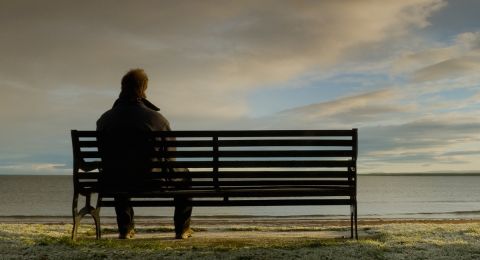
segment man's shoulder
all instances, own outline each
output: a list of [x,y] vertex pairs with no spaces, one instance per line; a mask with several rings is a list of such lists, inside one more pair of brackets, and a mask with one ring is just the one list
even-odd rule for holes
[[151,130],[169,130],[170,128],[170,126],[169,122],[160,112],[152,110],[150,110],[148,111],[149,119],[150,123],[153,129]]
[[121,125],[128,125],[135,126],[143,128],[146,127],[154,131],[170,130],[170,126],[168,120],[160,113],[147,107],[140,103],[134,104],[119,104],[115,106],[111,109],[103,113],[97,121],[97,129],[102,129],[106,127]]
[[97,130],[102,130],[104,128],[105,124],[108,124],[111,119],[112,109],[110,109],[106,111],[97,119],[96,124]]

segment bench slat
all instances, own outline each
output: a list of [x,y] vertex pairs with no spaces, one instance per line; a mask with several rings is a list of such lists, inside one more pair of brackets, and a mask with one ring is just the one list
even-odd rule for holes
[[[237,158],[246,157],[318,157],[350,157],[354,156],[353,151],[349,150],[320,150],[322,151],[314,150],[278,150],[274,151],[221,151],[217,152],[219,158],[226,157],[239,157]],[[160,158],[164,157],[167,158],[214,158],[214,151],[168,151],[166,152],[158,152],[157,155]],[[79,155],[82,158],[90,159],[95,158],[100,158],[101,154],[97,151],[81,151]]]
[[[222,200],[195,200],[185,203],[185,204],[196,207],[203,206],[207,207],[216,206],[283,206],[294,206],[317,205],[351,205],[351,200],[347,199],[293,199],[289,200],[285,199],[286,200],[230,200],[226,201]],[[153,200],[151,201],[131,201],[130,205],[134,207],[150,207],[171,206],[175,206],[174,200]],[[112,201],[102,201],[100,206],[107,207],[114,207],[116,202]]]
[[91,140],[87,141],[78,141],[78,146],[81,148],[91,148],[96,147],[94,148],[98,147],[98,141],[94,140]]
[[[353,177],[353,173],[346,171],[227,171],[223,172],[218,172],[218,178],[344,178]],[[187,172],[187,176],[194,178],[213,178],[213,172],[196,172],[192,171],[188,173]],[[186,174],[183,172],[178,172],[176,173],[167,173],[166,177],[176,178],[180,178]]]
[[[310,188],[316,187],[325,188],[329,186],[336,187],[342,186],[343,187],[351,186],[354,184],[353,181],[343,180],[344,181],[336,180],[247,180],[241,180],[237,181],[219,181],[219,188],[228,187],[249,187],[247,188],[257,187],[262,188],[260,187],[271,188],[269,187],[282,188],[295,187],[299,188],[306,187],[304,188],[312,187]],[[163,186],[173,186],[178,185],[181,187],[185,185],[182,183],[177,183],[169,181],[165,181],[164,179],[148,179],[148,187],[145,187],[145,189],[159,189]],[[189,182],[189,184],[193,189],[196,187],[214,187],[215,183],[212,181],[198,181],[194,180]],[[79,186],[86,187],[97,187],[98,182],[81,182]]]
[[[231,181],[227,181],[219,180],[219,187],[230,186],[267,186],[271,185],[280,186],[293,186],[297,185],[308,186],[318,186],[325,185],[323,186],[332,185],[352,185],[353,183],[352,181],[344,180],[345,181],[335,180],[245,180]],[[191,184],[193,186],[200,186],[213,185],[213,183],[208,181],[192,181]]]
[[156,192],[124,192],[116,190],[114,193],[109,193],[108,191],[102,192],[102,197],[104,198],[122,195],[134,198],[160,198],[183,197],[205,198],[218,197],[287,197],[291,196],[296,197],[332,196],[351,196],[354,191],[351,187],[346,187],[340,186],[336,187],[332,186],[328,186],[327,188],[312,188],[308,187],[290,188],[272,188],[268,189],[264,188],[246,188],[242,189],[232,188],[224,188],[219,190],[211,189],[198,190],[194,189],[190,190],[184,190],[166,191],[164,190]]
[[[324,167],[328,168],[345,167],[350,167],[354,166],[354,162],[351,160],[326,161],[306,160],[284,160],[280,161],[220,161],[215,164],[220,168],[257,168],[261,167],[263,168],[282,167],[287,168],[310,167]],[[214,167],[214,162],[210,161],[169,161],[165,162],[152,162],[153,167],[158,168],[166,167],[175,168],[210,168]]]
[[[269,151],[267,150],[263,151],[218,151],[218,158],[227,157],[294,157],[351,157],[354,155],[352,150],[284,150],[273,150]],[[210,158],[214,157],[214,151],[168,151],[166,152],[158,152],[158,157],[173,158]],[[97,156],[100,154],[95,154],[90,152],[86,155]]]
[[[212,179],[213,177],[224,178],[340,178],[345,179],[354,177],[353,173],[346,171],[232,171],[215,173],[211,172],[198,172],[192,171],[187,173],[186,172],[166,173],[158,172],[152,173],[152,178],[169,178],[183,178],[186,176],[193,178],[203,178]],[[98,179],[101,173],[97,172],[82,172],[75,175],[79,179]]]
[[100,153],[97,151],[81,151],[79,152],[79,156],[80,158],[89,159],[100,159],[101,157]]
[[90,171],[100,168],[101,164],[101,162],[99,161],[80,161],[78,166],[79,166],[80,169],[88,169]]
[[[270,146],[333,146],[342,147],[346,146],[352,147],[354,141],[350,140],[325,140],[311,139],[307,140],[303,139],[281,139],[259,140],[250,140],[218,140],[218,147],[247,147]],[[169,147],[213,147],[213,141],[207,140],[190,140],[162,141],[158,140],[154,142],[156,146],[161,146],[165,145]]]
[[78,179],[78,180],[93,179],[98,179],[100,177],[100,173],[95,171],[96,172],[82,172],[74,173],[74,177]]
[[[351,147],[353,144],[352,140],[321,140],[313,139],[309,140],[301,139],[274,139],[272,140],[219,140],[218,143],[219,147],[245,147],[268,146],[323,146],[346,147]],[[177,141],[156,141],[153,143],[157,146],[163,146],[164,144],[169,147],[213,147],[213,141],[207,140],[179,140]],[[87,148],[98,147],[98,141],[94,140],[90,140],[86,141],[78,141],[79,148]]]
[[83,130],[82,131],[76,130],[72,130],[71,132],[72,136],[76,138],[83,137],[96,137],[98,136],[98,132],[97,131],[93,131]]
[[221,137],[295,137],[302,136],[307,137],[336,136],[340,136],[351,137],[353,134],[352,130],[239,130],[223,130],[221,131],[180,131],[158,132],[152,133],[157,137],[210,137],[214,136]]

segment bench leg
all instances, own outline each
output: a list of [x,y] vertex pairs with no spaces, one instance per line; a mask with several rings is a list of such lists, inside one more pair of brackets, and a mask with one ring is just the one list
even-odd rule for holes
[[354,239],[354,205],[350,205],[350,228],[351,226],[350,231],[350,238]]
[[78,198],[79,194],[76,192],[75,191],[73,198],[72,207],[73,225],[71,237],[72,240],[75,240],[76,238],[78,228],[80,221],[80,217],[79,217],[77,212],[78,202]]
[[95,209],[92,213],[92,216],[94,219],[96,231],[96,238],[97,240],[101,239],[101,229],[100,216],[100,212],[101,206],[100,208],[101,202],[101,196],[99,195],[97,199],[97,204]]
[[351,211],[350,214],[350,228],[351,226],[350,233],[350,238],[354,238],[358,240],[358,219],[357,208],[357,204],[356,199],[350,206]]
[[91,194],[86,195],[86,202],[84,207],[78,211],[78,200],[79,194],[74,192],[74,196],[72,206],[73,223],[72,234],[71,239],[74,240],[76,239],[78,227],[79,227],[81,220],[85,215],[90,214],[93,218],[95,223],[96,231],[96,238],[99,239],[101,235],[100,232],[100,220],[99,216],[100,208],[95,208],[91,205],[90,200],[91,202]]
[[357,200],[355,200],[355,207],[354,205],[355,209],[354,211],[355,223],[355,239],[359,240],[358,239],[358,221],[357,206]]

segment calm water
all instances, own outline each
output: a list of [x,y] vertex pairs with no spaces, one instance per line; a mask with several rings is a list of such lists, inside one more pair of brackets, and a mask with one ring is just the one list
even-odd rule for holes
[[[422,218],[480,218],[480,176],[359,176],[358,187],[359,217],[369,217]],[[0,216],[13,216],[17,215],[36,216],[70,216],[71,212],[72,186],[72,176],[0,176]],[[349,209],[345,206],[327,206],[311,207],[296,206],[298,207],[229,207],[207,208],[194,208],[194,215],[200,216],[211,215],[263,215],[278,216],[301,215],[348,215]],[[170,208],[142,208],[136,210],[137,215],[160,216],[171,216],[174,211]],[[102,209],[102,215],[113,215],[113,210],[110,208]]]

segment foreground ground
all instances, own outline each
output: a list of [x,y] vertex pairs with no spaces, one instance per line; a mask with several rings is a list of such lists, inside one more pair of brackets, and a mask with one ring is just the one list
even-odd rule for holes
[[70,240],[71,226],[67,220],[45,219],[0,219],[0,259],[181,259],[340,259],[480,259],[480,220],[362,220],[359,225],[360,237],[358,241],[342,238],[349,235],[349,227],[347,222],[296,218],[280,219],[230,219],[226,218],[210,219],[195,219],[194,224],[195,233],[193,238],[183,241],[173,240],[173,228],[167,219],[145,219],[138,221],[136,238],[132,240],[117,240],[113,219],[106,220],[103,226],[103,238],[98,241],[94,239],[94,231],[90,223],[83,224],[76,242]]

